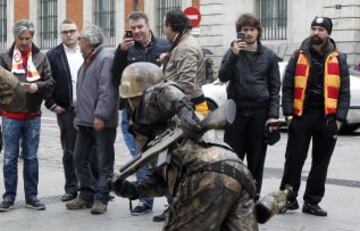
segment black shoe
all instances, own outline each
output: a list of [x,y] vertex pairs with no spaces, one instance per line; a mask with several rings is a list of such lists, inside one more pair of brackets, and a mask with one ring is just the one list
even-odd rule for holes
[[69,201],[76,198],[77,194],[75,193],[68,193],[68,192],[64,194],[61,198],[61,200],[65,202],[65,201]]
[[295,198],[294,200],[290,200],[286,201],[285,205],[281,208],[280,207],[279,214],[283,214],[284,213],[288,210],[295,210],[299,208],[299,205],[297,200]]
[[168,211],[169,208],[166,209],[160,214],[153,217],[153,222],[161,222],[165,221]]
[[152,210],[153,209],[141,203],[138,203],[140,204],[136,206],[131,212],[131,213],[133,216],[144,215],[151,212]]
[[13,202],[3,201],[0,203],[0,212],[6,212],[14,208],[14,204]]
[[327,212],[321,208],[318,204],[313,204],[308,202],[304,202],[302,210],[303,213],[305,213],[317,216],[327,216]]
[[45,205],[38,199],[37,198],[33,198],[26,201],[26,207],[29,208],[36,210],[43,210],[45,209]]

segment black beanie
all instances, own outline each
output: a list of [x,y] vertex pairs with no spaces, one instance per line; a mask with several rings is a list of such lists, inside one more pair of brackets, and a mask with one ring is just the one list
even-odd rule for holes
[[311,27],[316,26],[320,26],[326,29],[327,33],[330,35],[332,31],[333,23],[332,25],[332,20],[330,18],[326,17],[315,17],[311,24]]

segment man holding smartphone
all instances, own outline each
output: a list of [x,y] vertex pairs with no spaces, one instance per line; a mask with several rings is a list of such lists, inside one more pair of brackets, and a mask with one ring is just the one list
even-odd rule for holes
[[[264,131],[268,124],[276,124],[279,114],[279,106],[280,76],[276,54],[268,48],[262,45],[260,41],[262,31],[259,20],[253,14],[243,14],[237,19],[236,24],[237,38],[231,44],[231,46],[224,56],[219,72],[219,79],[223,82],[229,82],[227,90],[227,95],[237,103],[237,114],[234,122],[230,127],[225,130],[224,141],[231,146],[242,160],[246,157],[249,170],[256,180],[258,198],[260,195],[264,164],[267,146],[264,139]],[[275,125],[268,128],[270,132],[277,128]]]
[[[150,62],[160,66],[159,62],[160,54],[164,53],[171,47],[167,40],[155,37],[150,28],[147,15],[141,12],[133,12],[128,18],[129,30],[124,33],[123,40],[116,49],[112,69],[114,81],[120,84],[122,73],[126,66],[130,65],[132,63],[142,61]],[[130,115],[130,108],[125,104],[125,100],[121,100],[119,107],[122,111],[121,124],[121,129],[123,133],[124,140],[132,156],[138,155],[140,150],[133,136],[128,130],[129,126],[128,120]],[[146,198],[140,198],[140,203],[131,211],[132,215],[142,215],[152,211],[153,199],[148,197]],[[145,167],[139,170],[136,175],[138,181],[142,181],[149,170]],[[160,219],[155,218],[155,222]],[[160,220],[164,219],[163,215]]]

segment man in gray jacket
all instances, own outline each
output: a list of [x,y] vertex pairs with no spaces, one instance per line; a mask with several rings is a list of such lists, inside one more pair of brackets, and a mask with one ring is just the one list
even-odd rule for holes
[[[78,197],[66,204],[67,209],[75,209],[88,208],[92,207],[91,214],[101,214],[105,213],[107,207],[109,190],[107,183],[107,179],[113,174],[114,156],[114,143],[116,134],[118,103],[118,91],[117,87],[112,80],[111,67],[113,58],[102,46],[104,39],[101,29],[93,24],[85,27],[80,36],[79,41],[80,48],[85,60],[78,73],[78,79],[76,89],[77,94],[76,111],[76,115],[74,123],[78,130],[74,154],[74,159],[75,169],[80,185],[79,189],[80,193]],[[96,147],[96,157],[98,164],[99,177],[95,180],[90,171],[89,166],[90,154],[94,143]]]

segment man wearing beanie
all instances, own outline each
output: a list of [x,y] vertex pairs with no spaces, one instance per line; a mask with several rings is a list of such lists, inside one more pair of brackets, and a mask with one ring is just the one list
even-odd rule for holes
[[327,216],[327,212],[318,205],[324,196],[326,179],[328,166],[336,143],[338,130],[345,120],[349,108],[350,96],[348,69],[345,56],[338,51],[334,41],[330,37],[333,25],[331,19],[326,17],[315,17],[311,24],[310,36],[304,40],[300,48],[296,51],[289,61],[286,70],[282,90],[282,102],[283,112],[289,127],[289,132],[285,158],[284,173],[280,187],[282,189],[289,185],[293,187],[294,193],[288,199],[285,208],[280,211],[282,213],[300,208],[296,199],[300,185],[302,168],[306,159],[310,143],[312,139],[312,161],[304,195],[304,200],[302,212],[318,216]]

